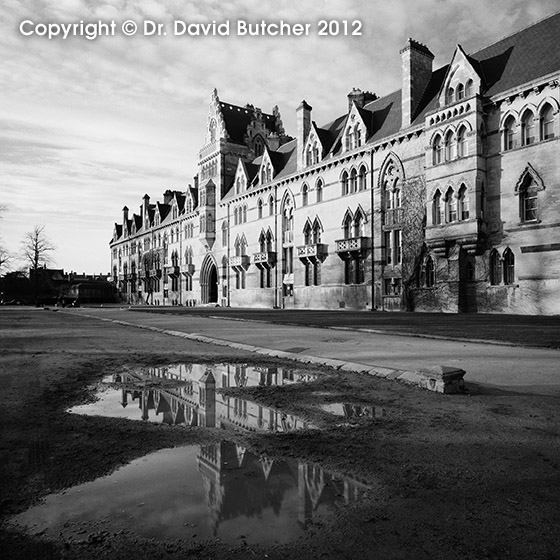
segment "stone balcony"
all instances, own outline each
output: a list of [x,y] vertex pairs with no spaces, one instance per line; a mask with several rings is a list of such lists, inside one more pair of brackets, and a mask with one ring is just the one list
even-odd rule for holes
[[328,252],[328,245],[321,243],[315,243],[311,244],[308,244],[297,247],[297,257],[302,260],[323,260],[327,256]]
[[361,237],[354,237],[341,239],[336,241],[336,252],[339,256],[343,256],[346,254],[354,252],[362,252],[366,251],[371,248],[371,239],[368,237],[359,236]]
[[235,268],[246,268],[249,266],[250,262],[250,257],[247,255],[238,255],[240,256],[236,256],[230,257],[229,262],[230,267]]
[[180,272],[180,270],[179,266],[170,266],[166,267],[167,270],[167,274],[172,277],[175,277],[179,276]]
[[194,273],[195,269],[195,265],[193,264],[184,264],[186,265],[182,265],[181,270],[182,274],[188,276],[192,276]]
[[257,265],[268,266],[273,266],[276,261],[276,252],[268,251],[253,253],[252,258],[252,262]]

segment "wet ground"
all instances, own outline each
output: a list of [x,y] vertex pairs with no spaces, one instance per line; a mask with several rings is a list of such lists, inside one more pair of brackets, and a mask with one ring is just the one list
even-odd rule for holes
[[[557,558],[560,496],[559,401],[556,397],[477,387],[463,395],[444,396],[363,375],[267,359],[245,352],[51,311],[3,310],[0,314],[0,448],[3,460],[0,464],[1,511],[0,552],[1,558],[281,558],[550,559]],[[302,344],[301,332],[293,345]]]

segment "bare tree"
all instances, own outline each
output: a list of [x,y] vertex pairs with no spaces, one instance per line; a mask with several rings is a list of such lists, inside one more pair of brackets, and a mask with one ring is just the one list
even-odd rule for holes
[[31,270],[35,271],[42,266],[49,264],[52,260],[50,252],[54,251],[55,247],[48,238],[45,233],[45,226],[41,225],[42,226],[35,226],[32,231],[27,233],[22,241],[23,257],[29,264]]
[[11,254],[2,244],[1,239],[0,240],[0,272],[2,272],[2,269],[8,265],[9,265],[13,258]]
[[[0,240],[0,272],[2,272],[2,269],[8,265],[13,259],[13,256],[3,244],[1,237]],[[2,213],[6,210],[6,206],[0,203],[0,220],[2,217]]]

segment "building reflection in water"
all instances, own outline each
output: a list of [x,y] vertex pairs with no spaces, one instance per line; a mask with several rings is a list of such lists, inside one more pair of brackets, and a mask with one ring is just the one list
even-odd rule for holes
[[[126,417],[177,425],[209,427],[237,428],[253,431],[283,432],[311,428],[311,424],[293,415],[260,405],[246,399],[220,394],[216,391],[223,388],[283,385],[311,381],[315,376],[284,368],[253,367],[242,364],[219,364],[210,366],[201,364],[179,364],[171,366],[147,368],[141,371],[118,374],[104,380],[121,386],[120,405],[124,409],[136,403],[138,413],[127,414]],[[99,402],[70,409],[72,413],[123,416],[108,401],[112,394],[108,389],[99,393]],[[161,380],[157,389],[149,385]]]
[[366,485],[353,479],[329,473],[318,465],[289,460],[274,461],[263,457],[258,457],[239,445],[229,442],[201,447],[198,457],[198,467],[203,478],[215,536],[221,523],[240,516],[250,517],[261,516],[265,509],[270,508],[276,516],[280,515],[285,496],[297,488],[297,520],[299,525],[304,528],[312,522],[314,514],[322,508],[336,504],[347,504],[359,500],[367,488]]
[[334,512],[333,506],[343,506],[360,499],[368,487],[361,482],[326,471],[317,464],[306,464],[295,459],[281,460],[259,456],[235,443],[224,441],[206,446],[189,446],[161,450],[135,460],[108,476],[47,496],[42,503],[11,519],[11,523],[33,534],[82,540],[90,527],[111,532],[126,531],[143,538],[160,540],[220,538],[224,542],[239,542],[240,536],[248,542],[261,544],[286,543],[298,538],[312,523],[325,522]]

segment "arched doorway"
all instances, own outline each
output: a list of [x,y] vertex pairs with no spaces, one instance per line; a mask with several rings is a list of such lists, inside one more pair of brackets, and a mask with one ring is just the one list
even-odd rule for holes
[[218,274],[216,265],[213,258],[209,255],[207,255],[202,265],[200,274],[201,298],[203,304],[210,303],[218,303]]

